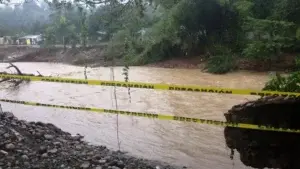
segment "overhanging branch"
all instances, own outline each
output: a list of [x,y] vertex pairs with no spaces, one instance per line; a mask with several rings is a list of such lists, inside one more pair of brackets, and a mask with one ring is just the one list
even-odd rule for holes
[[[10,87],[15,88],[20,86],[23,82],[27,83],[30,81],[28,80],[19,79],[7,78],[2,78],[1,80],[0,78],[0,83],[6,83],[11,84]],[[34,76],[34,74],[28,74],[22,73],[22,72],[17,66],[12,63],[9,63],[9,66],[5,68],[7,69],[11,69],[11,68],[15,69],[16,73],[12,75],[21,75]],[[2,74],[8,74],[10,73],[3,71],[5,72],[0,72]],[[37,76],[42,76],[40,72],[38,71],[37,71],[39,75]]]

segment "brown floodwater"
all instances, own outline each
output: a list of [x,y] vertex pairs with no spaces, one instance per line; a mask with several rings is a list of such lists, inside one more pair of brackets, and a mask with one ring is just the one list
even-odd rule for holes
[[[250,168],[243,165],[237,154],[232,161],[230,157],[230,150],[226,146],[223,132],[224,128],[200,124],[192,124],[179,122],[155,120],[119,115],[119,132],[122,150],[139,157],[167,162],[176,165],[186,166],[193,169],[241,169]],[[132,88],[130,98],[126,88],[116,88],[118,109],[125,110],[195,117],[216,120],[225,120],[223,113],[230,109],[233,105],[256,99],[256,96],[229,95],[187,92],[138,89]],[[78,133],[85,136],[86,140],[94,144],[104,145],[113,149],[117,150],[117,116],[110,114],[99,114],[90,112],[52,108],[36,107],[6,103],[1,103],[3,110],[12,111],[20,119],[53,123],[64,130],[74,134]],[[65,105],[93,107],[115,109],[115,100],[113,96],[113,87],[92,86],[84,85],[39,82],[31,82],[30,84],[22,86],[16,91],[5,90],[3,86],[0,92],[1,98]],[[223,75],[214,75],[202,72],[196,69],[173,69],[138,67],[131,67],[129,71],[129,80],[135,82],[171,83],[176,84],[186,84],[208,86],[214,86],[230,88],[261,89],[269,77],[267,73],[236,72]],[[84,68],[68,65],[49,63],[15,63],[25,73],[34,73],[38,71],[45,76],[84,78]],[[112,80],[111,68],[100,68],[87,68],[87,75],[89,79]],[[122,67],[114,67],[115,80],[125,81],[122,72]],[[0,71],[4,71],[8,64],[0,64]]]

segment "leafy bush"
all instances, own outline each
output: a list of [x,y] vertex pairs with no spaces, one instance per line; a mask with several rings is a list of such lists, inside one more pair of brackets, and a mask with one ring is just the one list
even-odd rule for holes
[[[290,92],[300,92],[300,71],[299,71],[298,71],[286,76],[283,76],[278,73],[269,81],[266,83],[264,88],[262,89],[265,90],[275,91]],[[300,68],[300,56],[296,56],[295,60],[296,68],[299,70]]]
[[209,58],[208,62],[206,68],[207,66],[207,71],[211,73],[219,74],[223,74],[228,72],[236,68],[235,61],[234,57],[230,54],[225,54],[227,55],[216,55]]
[[273,77],[270,81],[266,83],[265,88],[264,86],[263,90],[277,91],[288,92],[300,92],[300,72],[295,72],[287,76],[283,76],[277,73],[276,73],[275,77]]
[[208,72],[218,74],[223,74],[228,72],[236,68],[235,58],[232,53],[230,49],[228,47],[221,45],[214,45],[210,50],[210,54],[213,56],[210,56],[206,65],[206,68]]
[[275,50],[274,47],[271,46],[266,43],[265,43],[261,41],[256,41],[247,45],[247,46],[243,51],[243,55],[247,57],[247,58],[254,59],[267,59],[271,57],[271,56],[275,54]]
[[297,70],[299,71],[300,69],[300,55],[298,55],[297,57],[296,55],[295,61],[295,65]]
[[296,32],[296,36],[297,40],[300,40],[300,28],[298,28]]
[[117,32],[110,40],[105,50],[105,56],[107,56],[107,59],[110,60],[113,58],[118,58],[122,57],[125,53],[126,49],[126,41],[129,37],[130,39],[130,32],[129,34],[128,30],[123,30],[118,32]]

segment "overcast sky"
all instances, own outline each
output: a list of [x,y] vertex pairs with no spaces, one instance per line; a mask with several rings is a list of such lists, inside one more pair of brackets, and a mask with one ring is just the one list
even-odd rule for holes
[[[9,5],[10,7],[14,7],[15,5],[19,5],[24,2],[26,1],[24,0],[10,0]],[[38,2],[42,0],[34,0],[36,1],[39,6],[40,4],[40,2]],[[0,7],[4,7],[6,5],[0,4]],[[31,0],[26,0],[29,1],[33,1]]]

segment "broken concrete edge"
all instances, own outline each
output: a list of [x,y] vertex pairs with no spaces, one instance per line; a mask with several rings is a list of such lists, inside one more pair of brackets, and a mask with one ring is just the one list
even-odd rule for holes
[[[225,118],[227,122],[247,122],[243,120],[241,121],[240,121],[236,118],[235,117],[239,115],[243,114],[244,111],[247,111],[247,109],[260,108],[258,107],[269,105],[275,105],[290,104],[299,103],[300,105],[300,98],[289,97],[275,96],[269,96],[267,97],[262,97],[258,99],[253,101],[249,101],[241,104],[235,105],[230,109],[226,112],[224,114]],[[285,111],[281,112],[284,113],[284,112]]]
[[[255,130],[227,127],[226,127],[224,129],[224,135],[227,147],[231,148],[231,154],[229,158],[233,159],[235,150],[239,152],[240,158],[244,165],[256,168],[265,168],[298,169],[300,165],[300,158],[298,155],[300,148],[299,141],[300,143],[300,134],[296,133],[292,133],[268,131]],[[300,123],[298,122],[300,118],[300,99],[285,97],[265,97],[257,100],[248,102],[234,106],[224,114],[227,122],[248,123],[260,125],[266,125],[270,126],[294,129],[300,129]]]

